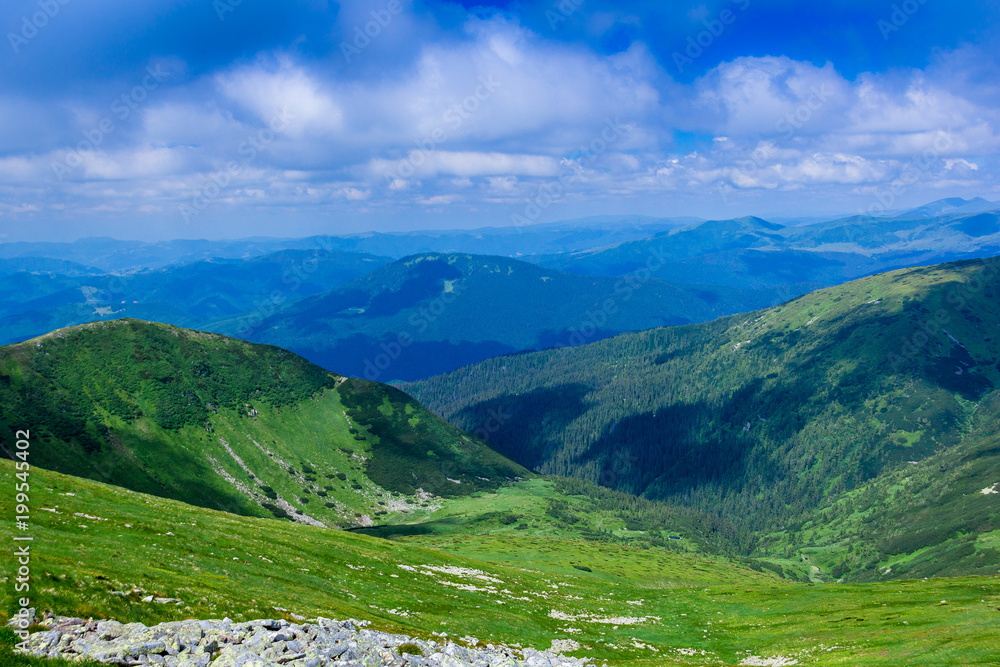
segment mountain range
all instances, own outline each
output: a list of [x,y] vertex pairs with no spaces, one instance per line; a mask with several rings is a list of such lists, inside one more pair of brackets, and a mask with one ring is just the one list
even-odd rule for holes
[[275,314],[257,321],[244,317],[212,324],[213,330],[287,348],[320,365],[347,374],[385,380],[413,380],[444,372],[488,357],[530,349],[579,345],[625,331],[711,320],[722,315],[783,301],[780,289],[742,290],[735,288],[676,285],[642,276],[619,278],[581,276],[548,269],[509,258],[471,255],[430,253],[405,258],[324,293],[292,303]]
[[1000,228],[994,202],[949,198],[909,211],[867,218],[853,217],[782,224],[753,217],[714,221],[667,218],[597,218],[524,227],[280,240],[134,242],[88,239],[72,244],[2,244],[0,254],[0,342],[14,343],[60,328],[92,321],[130,317],[208,330],[284,346],[333,371],[389,381],[421,379],[500,354],[592,342],[625,331],[693,322],[774,305],[815,290],[886,270],[1000,253]]

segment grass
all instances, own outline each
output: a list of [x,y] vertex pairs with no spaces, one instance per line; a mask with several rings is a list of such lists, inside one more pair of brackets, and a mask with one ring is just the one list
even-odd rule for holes
[[[32,605],[58,613],[152,623],[191,617],[247,619],[285,616],[276,606],[303,615],[371,620],[376,628],[428,638],[434,632],[539,648],[549,647],[553,639],[575,639],[583,654],[618,665],[735,664],[748,655],[793,657],[808,665],[894,665],[995,664],[1000,636],[1000,581],[996,576],[846,585],[793,583],[737,566],[666,551],[523,532],[524,538],[511,540],[512,527],[500,523],[477,534],[425,534],[388,540],[274,520],[227,514],[38,469],[32,469]],[[4,572],[2,610],[9,614],[15,611],[10,573]],[[145,593],[184,600],[182,607],[141,602]],[[13,464],[0,461],[0,486],[13,485]],[[10,494],[4,494],[0,506],[9,517],[13,514]],[[10,521],[0,524],[0,539],[10,540]],[[143,590],[121,598],[110,592]]]

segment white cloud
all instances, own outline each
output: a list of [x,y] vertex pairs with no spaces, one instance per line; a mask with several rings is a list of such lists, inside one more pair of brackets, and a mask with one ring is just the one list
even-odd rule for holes
[[315,135],[324,136],[333,135],[343,130],[343,112],[341,106],[327,90],[302,67],[295,65],[286,57],[281,57],[276,68],[265,65],[240,68],[217,76],[218,88],[223,95],[254,113],[263,126],[287,112],[291,115],[291,122],[284,131],[294,139],[308,139]]

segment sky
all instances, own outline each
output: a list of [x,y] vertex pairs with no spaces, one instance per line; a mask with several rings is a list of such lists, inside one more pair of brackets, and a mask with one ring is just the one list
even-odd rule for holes
[[270,0],[5,0],[0,21],[0,241],[73,239],[101,235],[124,239],[225,238],[519,225],[596,215],[631,214],[714,218],[878,213],[952,196],[1000,199],[1000,0],[831,0],[810,4],[788,0],[477,2]]

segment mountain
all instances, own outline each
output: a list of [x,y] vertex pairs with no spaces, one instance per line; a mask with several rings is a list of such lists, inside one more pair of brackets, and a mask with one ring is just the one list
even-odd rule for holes
[[323,291],[366,274],[390,260],[361,253],[318,250],[285,250],[245,260],[212,259],[123,274],[106,274],[98,272],[69,274],[29,272],[24,265],[29,259],[3,260],[0,264],[21,265],[19,270],[0,277],[0,343],[17,342],[56,329],[101,319],[132,317],[185,326],[202,326],[212,320],[247,313],[249,317],[262,317],[288,302]]
[[585,250],[645,238],[656,233],[695,222],[697,217],[661,218],[633,216],[598,216],[552,223],[459,230],[396,232],[372,232],[340,236],[324,235],[293,239],[271,238],[253,238],[230,240],[183,239],[157,242],[124,241],[103,237],[88,237],[71,243],[49,242],[15,242],[0,244],[0,260],[32,258],[47,258],[81,264],[111,273],[124,273],[213,259],[249,259],[286,250],[311,250],[329,253],[350,252],[388,256],[398,258],[422,252],[458,252],[515,256]]
[[566,253],[534,258],[540,265],[579,274],[611,276],[622,275],[644,266],[650,256],[664,257],[652,273],[655,277],[678,283],[766,288],[784,287],[793,295],[894,269],[1000,254],[1000,211],[979,211],[994,206],[984,200],[960,201],[950,205],[944,200],[902,216],[878,218],[857,216],[805,225],[785,227],[756,217],[704,222],[665,232],[650,238],[588,252]]
[[17,257],[9,259],[0,259],[0,277],[19,273],[40,274],[56,274],[66,276],[87,276],[98,275],[103,273],[98,269],[69,261],[40,257]]
[[1000,209],[1000,202],[991,202],[980,197],[975,197],[968,200],[957,197],[938,200],[917,208],[902,213],[898,217],[932,217],[946,214],[967,213],[976,213]]
[[493,356],[527,349],[576,345],[625,331],[707,320],[721,315],[779,302],[782,296],[778,290],[747,292],[731,288],[709,290],[690,285],[676,286],[638,274],[625,279],[571,275],[509,258],[473,255],[428,253],[405,258],[325,293],[297,301],[245,333],[247,316],[210,325],[214,330],[284,347],[326,368],[374,380],[404,380],[425,377]]
[[290,517],[300,522],[330,525],[362,525],[401,508],[425,506],[432,498],[457,496],[497,488],[526,471],[431,414],[401,391],[384,385],[336,376],[286,351],[209,334],[131,319],[81,325],[0,349],[0,435],[10,444],[15,431],[27,426],[32,434],[31,464],[201,506],[248,515]]
[[1000,421],[1000,260],[992,258],[890,272],[809,294],[774,308],[697,325],[626,334],[581,347],[493,359],[429,380],[406,385],[407,391],[459,427],[470,428],[492,415],[503,415],[487,438],[491,446],[522,464],[545,473],[575,476],[645,497],[681,504],[720,516],[737,516],[758,546],[747,553],[816,567],[830,577],[911,577],[937,574],[996,573],[1000,564],[1000,519],[993,492],[1000,489],[1000,451],[995,444]]

